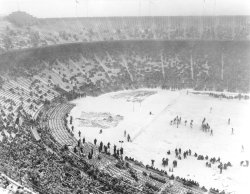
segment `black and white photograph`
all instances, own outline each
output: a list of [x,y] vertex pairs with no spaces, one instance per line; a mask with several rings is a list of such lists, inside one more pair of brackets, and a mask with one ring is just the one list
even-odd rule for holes
[[0,0],[0,194],[246,194],[250,193],[250,99],[250,0]]

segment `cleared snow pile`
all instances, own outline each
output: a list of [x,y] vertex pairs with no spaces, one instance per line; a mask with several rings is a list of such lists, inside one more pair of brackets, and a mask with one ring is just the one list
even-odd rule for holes
[[119,115],[113,115],[109,113],[105,112],[104,113],[94,112],[82,112],[81,117],[76,119],[80,120],[79,121],[79,127],[97,127],[105,129],[112,127],[116,127],[123,118],[123,116]]
[[157,93],[156,91],[139,90],[139,91],[124,92],[117,94],[116,94],[111,97],[115,99],[119,99],[121,98],[126,99],[127,102],[141,102],[143,101],[148,97]]

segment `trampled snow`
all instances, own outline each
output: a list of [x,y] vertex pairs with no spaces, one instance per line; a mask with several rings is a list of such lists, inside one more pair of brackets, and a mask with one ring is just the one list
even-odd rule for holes
[[[250,179],[250,167],[244,167],[240,166],[240,161],[250,160],[250,122],[249,118],[250,112],[250,100],[222,99],[211,97],[204,95],[189,94],[185,91],[172,91],[157,89],[139,89],[139,94],[133,90],[129,90],[105,94],[98,97],[87,97],[73,101],[77,106],[73,108],[70,114],[73,116],[74,134],[79,139],[78,131],[81,130],[81,138],[85,137],[87,141],[93,142],[96,137],[98,145],[101,142],[115,144],[119,147],[123,145],[124,151],[126,156],[132,157],[146,164],[151,164],[151,160],[155,159],[155,167],[163,169],[162,162],[162,158],[169,158],[169,167],[165,168],[166,172],[172,165],[172,161],[177,160],[179,164],[172,174],[199,182],[201,186],[217,188],[223,190],[234,193],[240,193],[244,194],[248,189],[248,183]],[[123,118],[116,127],[105,128],[100,135],[100,127],[85,127],[81,125],[80,118],[82,112],[111,113],[111,115],[121,115]],[[196,152],[204,156],[220,158],[223,163],[230,161],[234,165],[221,173],[218,168],[219,163],[215,163],[211,168],[205,166],[206,160],[198,160],[194,156],[190,156],[186,159],[179,160],[175,159],[174,148],[180,148],[184,151],[188,149],[192,149],[192,155]],[[204,116],[211,127],[213,131],[213,137],[208,133],[203,132],[200,127]],[[178,115],[182,117],[182,122],[178,128],[174,125],[170,125],[170,121]],[[124,130],[131,136],[132,142],[127,142],[124,136]],[[193,128],[189,126],[190,120],[194,121]],[[167,150],[171,150],[171,155],[167,155]],[[187,120],[187,126],[184,125],[184,120]],[[229,117],[232,122],[228,125]],[[234,129],[234,134],[231,134],[232,128]],[[122,145],[119,141],[125,141]],[[146,98],[142,96],[146,93]],[[241,150],[244,145],[244,151]]]

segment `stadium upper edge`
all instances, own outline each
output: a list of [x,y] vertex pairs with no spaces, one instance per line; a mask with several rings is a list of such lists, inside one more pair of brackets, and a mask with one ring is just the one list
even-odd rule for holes
[[36,18],[24,12],[18,11],[0,19],[0,53],[4,53],[13,50],[41,47],[60,44],[71,43],[105,41],[148,40],[181,41],[193,41],[197,40],[202,41],[245,41],[250,39],[250,16],[162,16],[152,17],[148,16],[142,17],[102,17],[80,18],[54,18],[42,19]]

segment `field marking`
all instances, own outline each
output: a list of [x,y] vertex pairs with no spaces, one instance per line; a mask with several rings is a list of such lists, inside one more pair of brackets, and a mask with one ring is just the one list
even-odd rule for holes
[[146,131],[146,130],[151,124],[155,122],[155,120],[157,120],[161,115],[167,111],[168,111],[168,109],[178,101],[181,96],[181,92],[180,92],[178,97],[177,97],[170,103],[159,113],[151,120],[151,122],[141,128],[139,132],[136,134],[132,140],[133,141],[145,131]]

